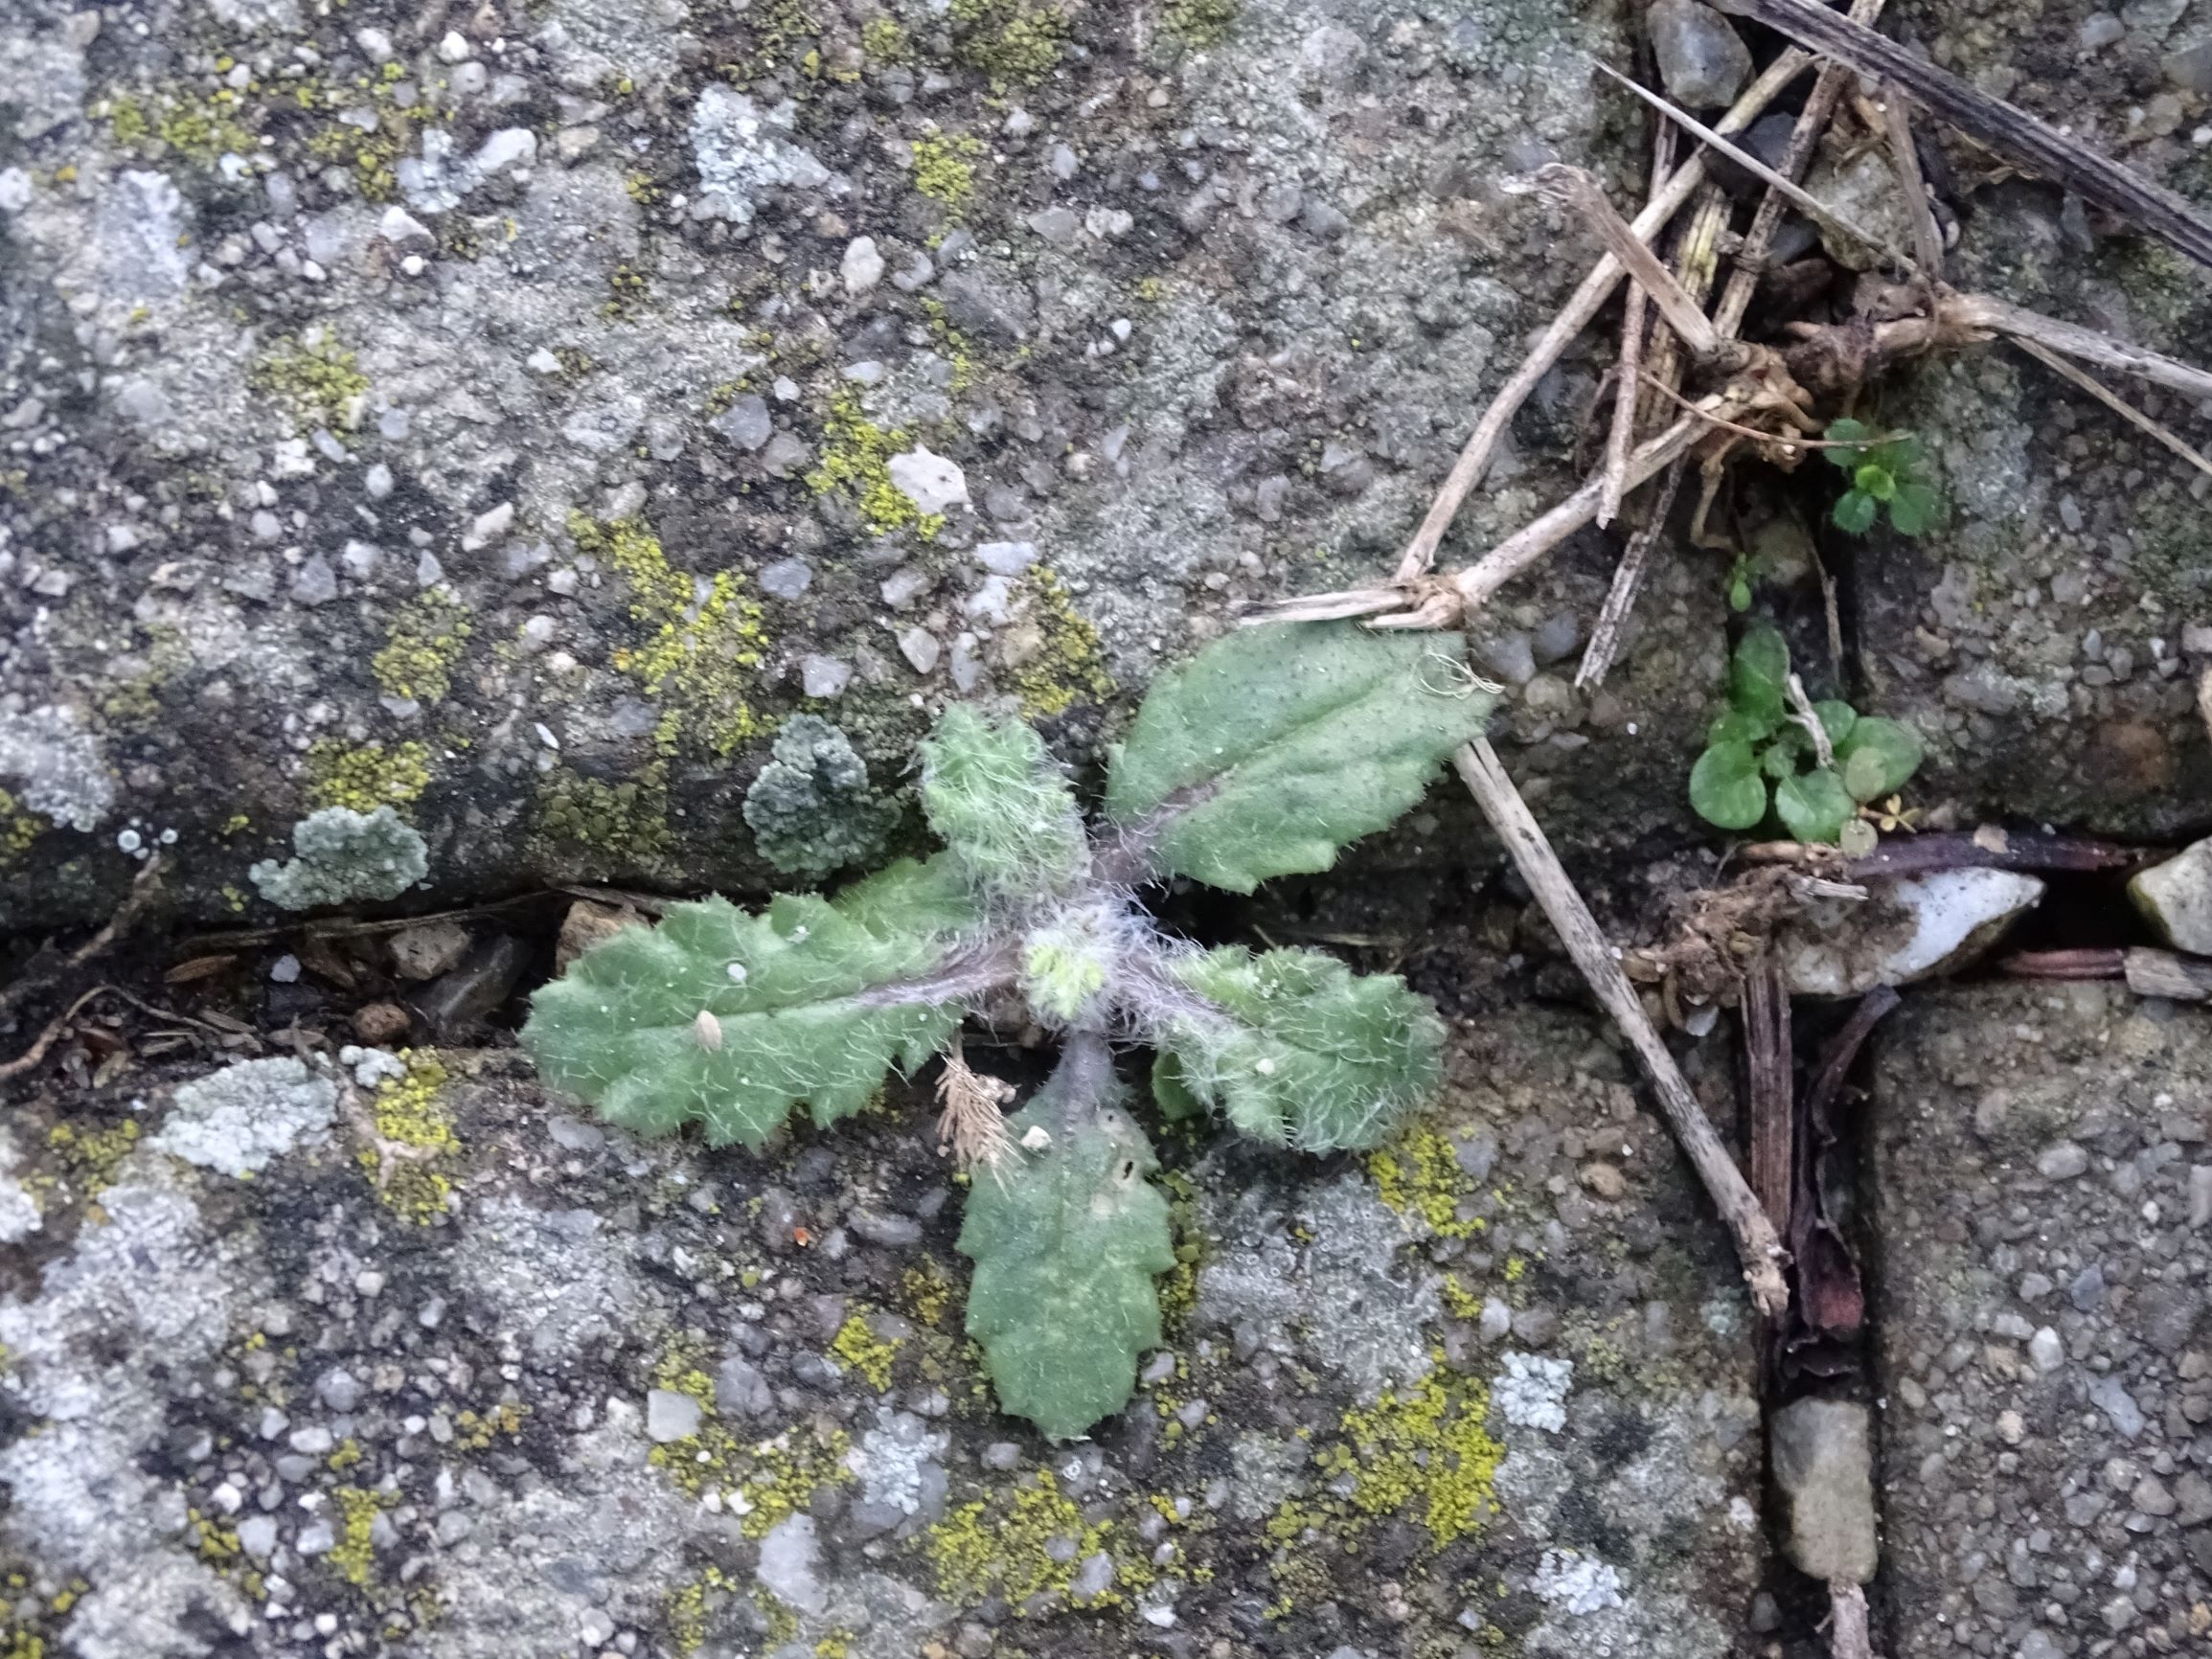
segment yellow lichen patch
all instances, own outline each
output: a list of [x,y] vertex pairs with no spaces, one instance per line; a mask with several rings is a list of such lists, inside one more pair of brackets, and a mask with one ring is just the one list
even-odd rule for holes
[[1094,626],[1076,610],[1064,584],[1048,566],[1031,565],[1026,580],[1029,614],[1008,632],[1008,663],[1024,716],[1037,720],[1060,715],[1079,702],[1101,702],[1113,695],[1115,682],[1106,669],[1100,638]]
[[678,1588],[670,1599],[667,1617],[672,1644],[678,1654],[687,1655],[696,1651],[705,1642],[713,1614],[740,1590],[737,1580],[718,1566],[709,1564],[700,1576]]
[[878,1336],[862,1314],[855,1312],[847,1317],[830,1345],[830,1354],[847,1370],[857,1374],[878,1392],[890,1388],[892,1370],[901,1344]]
[[441,701],[451,689],[451,672],[463,654],[474,627],[465,604],[442,587],[432,587],[402,607],[387,637],[387,644],[372,659],[372,671],[378,686],[387,694],[427,705]]
[[912,41],[905,29],[892,17],[876,17],[863,24],[860,36],[862,50],[867,59],[881,65],[895,65],[908,62],[913,55]]
[[1488,1395],[1478,1383],[1445,1377],[1441,1369],[1409,1389],[1386,1391],[1373,1408],[1348,1410],[1342,1420],[1343,1440],[1317,1452],[1314,1464],[1327,1476],[1356,1481],[1349,1502],[1363,1516],[1405,1513],[1425,1523],[1437,1549],[1474,1534],[1493,1510],[1494,1475],[1505,1450],[1487,1431]]
[[960,217],[974,193],[974,161],[985,152],[982,144],[970,135],[931,130],[911,142],[914,186],[921,194],[942,205],[953,220]]
[[698,1497],[713,1489],[739,1517],[741,1535],[757,1540],[788,1515],[805,1511],[821,1487],[848,1484],[855,1478],[846,1462],[852,1446],[848,1434],[826,1421],[794,1426],[767,1440],[746,1443],[720,1418],[716,1405],[713,1380],[701,1364],[704,1344],[679,1340],[665,1354],[653,1372],[652,1386],[690,1397],[701,1405],[701,1423],[696,1435],[653,1446],[647,1456],[689,1496]]
[[376,125],[366,130],[346,121],[336,121],[311,134],[306,148],[317,161],[349,168],[362,197],[370,202],[393,201],[399,194],[397,165],[411,146],[414,113],[388,105],[377,110]]
[[1068,30],[1067,18],[1053,6],[1033,4],[1031,0],[950,0],[949,14],[955,30],[956,54],[962,62],[989,76],[995,84],[1034,85],[1051,72],[1060,62]]
[[1217,43],[1226,34],[1239,11],[1237,0],[1166,0],[1164,18],[1168,33],[1191,47],[1206,47]]
[[901,1288],[908,1309],[920,1324],[933,1329],[941,1325],[951,1301],[955,1287],[945,1270],[933,1257],[925,1257],[919,1265],[905,1269],[901,1276]]
[[299,417],[329,428],[349,427],[357,423],[360,405],[371,386],[368,378],[356,370],[356,353],[341,349],[327,331],[315,330],[267,352],[255,365],[250,378],[258,388],[287,402]]
[[910,526],[924,540],[932,538],[943,523],[942,515],[924,515],[915,502],[892,483],[888,464],[891,457],[912,448],[915,439],[909,429],[881,427],[868,419],[855,391],[842,388],[833,398],[825,420],[821,458],[804,480],[817,495],[840,490],[855,501],[870,533],[880,534]]
[[202,99],[188,93],[157,93],[145,98],[121,93],[107,99],[107,116],[113,140],[122,147],[151,150],[160,146],[198,167],[215,167],[225,153],[250,157],[258,148],[257,134],[239,119],[244,112],[238,92],[225,86]]
[[503,1402],[481,1414],[473,1410],[464,1410],[454,1418],[455,1435],[452,1444],[464,1451],[483,1450],[491,1444],[495,1437],[503,1435],[511,1439],[518,1436],[532,1409],[527,1403]]
[[1116,1570],[1113,1586],[1082,1605],[1118,1605],[1155,1578],[1146,1555],[1136,1548],[1123,1546],[1113,1520],[1089,1522],[1049,1471],[1038,1471],[1002,1498],[971,1501],[953,1510],[924,1534],[924,1546],[935,1573],[940,1596],[960,1606],[973,1606],[996,1595],[1020,1614],[1035,1598],[1054,1602],[1069,1598],[1077,1572],[1087,1557],[1104,1551],[1113,1558]]
[[1203,1253],[1197,1230],[1197,1185],[1185,1171],[1169,1171],[1161,1180],[1170,1193],[1170,1217],[1176,1263],[1158,1283],[1158,1301],[1164,1329],[1171,1334],[1177,1333],[1196,1308],[1198,1271]]
[[380,1197],[396,1214],[419,1225],[426,1225],[446,1211],[452,1182],[436,1163],[461,1150],[461,1144],[440,1098],[449,1074],[432,1052],[401,1051],[399,1057],[407,1067],[404,1077],[382,1079],[372,1102],[372,1126],[383,1147],[363,1147],[357,1159],[379,1184]]
[[349,1583],[365,1588],[371,1580],[374,1567],[373,1529],[376,1515],[391,1499],[385,1493],[345,1486],[332,1492],[338,1511],[332,1522],[339,1538],[329,1554],[330,1562]]
[[38,817],[19,808],[15,798],[4,789],[0,789],[0,868],[4,868],[22,854],[44,830],[46,823]]
[[1464,1239],[1483,1230],[1487,1224],[1480,1216],[1461,1215],[1462,1204],[1476,1189],[1460,1165],[1450,1140],[1426,1124],[1414,1123],[1393,1142],[1368,1155],[1368,1170],[1384,1203],[1401,1214],[1417,1218],[1435,1236]]
[[388,749],[380,741],[353,746],[333,739],[317,739],[307,755],[308,784],[307,797],[310,808],[343,807],[366,814],[382,806],[406,807],[422,796],[430,780],[428,749],[420,741],[405,741]]
[[653,631],[643,646],[617,650],[614,667],[636,676],[649,695],[665,700],[664,715],[655,743],[668,755],[687,746],[724,759],[769,728],[751,709],[745,697],[767,643],[761,603],[745,595],[743,578],[731,571],[717,572],[705,584],[670,564],[658,536],[639,519],[602,523],[578,514],[567,525],[579,551],[609,565],[630,583],[631,616]]
[[47,1141],[65,1180],[76,1194],[89,1197],[112,1184],[119,1164],[134,1148],[141,1132],[137,1120],[127,1118],[106,1129],[95,1129],[66,1122],[55,1125],[47,1133]]
[[357,1441],[351,1436],[340,1443],[326,1458],[326,1466],[334,1472],[340,1472],[363,1461],[364,1454]]

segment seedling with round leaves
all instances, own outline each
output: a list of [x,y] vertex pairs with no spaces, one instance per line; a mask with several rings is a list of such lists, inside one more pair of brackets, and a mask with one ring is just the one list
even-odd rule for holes
[[1787,642],[1773,625],[1760,622],[1746,628],[1730,660],[1727,708],[1709,727],[1706,746],[1693,765],[1689,784],[1692,806],[1707,821],[1728,830],[1755,830],[1772,812],[1791,837],[1805,843],[1836,843],[1867,803],[1895,795],[1921,763],[1922,744],[1910,728],[1891,719],[1859,715],[1846,701],[1794,698]]
[[1861,535],[1871,529],[1885,507],[1892,526],[1901,535],[1917,536],[1932,525],[1940,509],[1940,495],[1926,472],[1925,457],[1918,439],[1908,434],[1883,437],[1856,419],[1844,418],[1831,422],[1824,435],[1834,446],[1822,450],[1829,462],[1844,471],[1851,484],[1831,511],[1834,524],[1849,533]]
[[[1129,1399],[1141,1353],[1161,1340],[1154,1277],[1174,1263],[1165,1201],[1148,1178],[1156,1163],[1114,1071],[1112,1041],[1150,1045],[1154,1098],[1169,1117],[1214,1111],[1255,1139],[1315,1152],[1373,1147],[1441,1079],[1444,1028],[1427,1003],[1394,976],[1361,976],[1317,951],[1197,947],[1162,935],[1135,899],[1143,887],[1177,875],[1243,894],[1272,876],[1326,871],[1348,843],[1386,827],[1419,801],[1445,757],[1480,733],[1490,704],[1462,668],[1460,636],[1385,633],[1329,624],[1237,631],[1158,678],[1108,761],[1099,824],[1087,825],[1069,782],[1029,726],[957,704],[946,709],[920,748],[923,808],[945,850],[897,864],[835,896],[782,895],[754,914],[716,898],[673,906],[656,927],[615,933],[536,993],[523,1039],[548,1084],[591,1102],[605,1118],[649,1135],[700,1123],[709,1143],[760,1148],[800,1104],[824,1126],[859,1111],[894,1068],[909,1072],[948,1049],[947,1122],[962,1121],[988,1156],[970,1184],[958,1247],[975,1262],[966,1328],[983,1347],[1001,1403],[1057,1438],[1078,1436]],[[1059,1067],[1024,1111],[1001,1125],[989,1083],[967,1071],[956,1045],[963,1018],[1014,994],[1062,1045]]]

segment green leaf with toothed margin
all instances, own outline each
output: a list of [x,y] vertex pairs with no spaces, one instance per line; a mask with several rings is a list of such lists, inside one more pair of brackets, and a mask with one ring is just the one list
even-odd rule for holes
[[1002,1410],[1027,1418],[1054,1439],[1074,1438],[1124,1405],[1133,1393],[1138,1358],[1163,1340],[1153,1278],[1175,1265],[1167,1201],[1147,1178],[1157,1167],[1152,1148],[1134,1122],[1116,1105],[1088,1108],[1070,1125],[1051,1084],[1007,1128],[1025,1152],[998,1177],[979,1173],[969,1188],[958,1249],[975,1262],[966,1308],[966,1330],[982,1345]]
[[1441,1080],[1444,1028],[1428,1002],[1395,976],[1357,976],[1343,964],[1319,952],[1284,948],[1256,955],[1240,947],[1223,947],[1174,961],[1172,973],[1202,1002],[1166,1014],[1156,1037],[1174,1083],[1187,1096],[1224,1111],[1242,1132],[1315,1152],[1372,1147],[1386,1138],[1401,1115],[1431,1093]]
[[1344,845],[1386,827],[1419,802],[1444,760],[1481,732],[1492,702],[1464,668],[1464,642],[1457,633],[1371,631],[1351,624],[1277,625],[1232,632],[1155,680],[1109,767],[1106,798],[1107,819],[1147,848],[1150,875],[1181,875],[1242,894],[1272,875],[1328,870]]
[[618,931],[578,958],[561,978],[537,989],[521,1038],[546,1082],[596,1105],[601,1116],[642,1134],[661,1134],[698,1120],[711,1146],[738,1142],[757,1149],[801,1102],[823,1125],[856,1112],[871,1099],[893,1064],[911,1071],[936,1051],[956,1028],[967,1004],[932,979],[957,952],[960,937],[976,920],[962,884],[942,855],[926,864],[903,861],[831,901],[810,895],[776,897],[761,914],[743,912],[718,897],[673,906],[657,926]]

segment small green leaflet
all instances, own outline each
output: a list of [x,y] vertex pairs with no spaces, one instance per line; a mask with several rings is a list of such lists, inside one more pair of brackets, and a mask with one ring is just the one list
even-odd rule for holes
[[1063,888],[1085,868],[1088,854],[1084,826],[1070,786],[1036,731],[1017,719],[991,720],[964,703],[946,708],[931,734],[921,743],[923,803],[929,824],[981,890],[1009,897],[1038,898]]
[[1765,720],[1778,724],[1785,713],[1789,657],[1787,643],[1779,630],[1767,623],[1755,623],[1746,628],[1731,659],[1728,696],[1732,710],[1754,720]]
[[1898,791],[1914,773],[1923,759],[1923,745],[1911,729],[1897,721],[1878,716],[1861,716],[1835,749],[1843,785],[1855,802],[1868,802]]
[[1173,1015],[1158,1038],[1171,1089],[1222,1110],[1247,1135],[1317,1152],[1372,1147],[1385,1138],[1402,1113],[1431,1093],[1441,1080],[1445,1029],[1428,1003],[1394,976],[1358,976],[1334,958],[1308,950],[1273,950],[1258,956],[1240,947],[1221,947],[1176,963],[1175,977],[1214,1007]]
[[1794,839],[1807,843],[1835,843],[1844,824],[1856,815],[1856,806],[1835,771],[1824,766],[1809,772],[1786,778],[1775,786],[1774,808]]
[[954,932],[973,916],[955,903],[937,860],[901,864],[866,882],[837,905],[814,896],[778,896],[761,915],[745,913],[718,898],[673,906],[658,926],[618,932],[577,959],[565,975],[536,991],[522,1038],[547,1083],[592,1102],[605,1118],[643,1134],[662,1134],[699,1120],[712,1146],[737,1142],[757,1149],[802,1101],[823,1125],[861,1109],[894,1064],[909,1070],[925,1060],[958,1026],[962,1004],[912,987],[941,967],[955,950]]
[[1464,643],[1458,634],[1373,632],[1349,625],[1281,625],[1230,633],[1155,681],[1109,768],[1105,810],[1116,827],[1151,831],[1153,874],[1179,874],[1243,894],[1272,875],[1328,870],[1344,845],[1388,826],[1421,800],[1442,761],[1481,732],[1492,700],[1472,685],[1463,666]]
[[1727,740],[1713,743],[1699,755],[1693,767],[1689,786],[1692,806],[1706,820],[1724,830],[1741,830],[1753,829],[1765,815],[1767,804],[1767,786],[1759,757],[1746,741]]
[[1131,1397],[1139,1356],[1163,1339],[1153,1278],[1175,1265],[1167,1201],[1147,1178],[1157,1167],[1152,1148],[1129,1114],[1115,1107],[1084,1110],[1070,1127],[1049,1088],[1007,1125],[1015,1142],[1027,1147],[1032,1129],[1042,1128],[1051,1140],[1009,1167],[1003,1181],[979,1172],[971,1186],[957,1248],[975,1262],[966,1311],[967,1333],[982,1344],[1001,1409],[1028,1418],[1056,1440],[1079,1436]]

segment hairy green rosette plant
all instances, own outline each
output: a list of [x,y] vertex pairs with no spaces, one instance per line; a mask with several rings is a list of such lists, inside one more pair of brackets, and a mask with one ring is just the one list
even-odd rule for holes
[[1728,709],[1711,723],[1706,746],[1693,765],[1688,790],[1696,811],[1720,828],[1736,830],[1755,830],[1772,811],[1792,838],[1806,843],[1836,843],[1864,804],[1899,790],[1918,767],[1924,752],[1912,729],[1891,719],[1860,715],[1842,700],[1808,701],[1790,671],[1788,646],[1779,630],[1763,622],[1747,627],[1729,663]]
[[[1396,977],[1357,976],[1336,960],[1307,950],[1202,949],[1162,935],[1135,900],[1143,886],[1178,875],[1244,894],[1269,876],[1327,870],[1346,844],[1385,827],[1418,802],[1444,758],[1480,732],[1489,703],[1460,668],[1457,635],[1378,633],[1331,625],[1233,633],[1156,681],[1108,764],[1100,822],[1091,826],[1038,735],[1016,719],[952,705],[921,746],[922,805],[945,849],[925,861],[903,861],[830,898],[784,895],[751,915],[718,898],[674,906],[657,926],[612,935],[536,993],[523,1038],[548,1083],[592,1102],[605,1118],[649,1134],[698,1121],[710,1143],[760,1148],[800,1105],[821,1125],[857,1112],[894,1066],[909,1072],[942,1050],[947,1135],[977,1166],[958,1247],[975,1262],[966,1328],[983,1346],[1001,1403],[1057,1438],[1079,1435],[1129,1398],[1139,1355],[1161,1340],[1154,1277],[1174,1265],[1166,1201],[1149,1179],[1156,1162],[1112,1064],[1113,1041],[1152,1046],[1153,1094],[1170,1116],[1214,1110],[1245,1135],[1311,1152],[1371,1147],[1440,1079],[1444,1030],[1429,1005]],[[1015,993],[1062,1046],[1058,1069],[1018,1116],[999,1117],[1003,1088],[967,1069],[956,1041],[964,1016]]]

